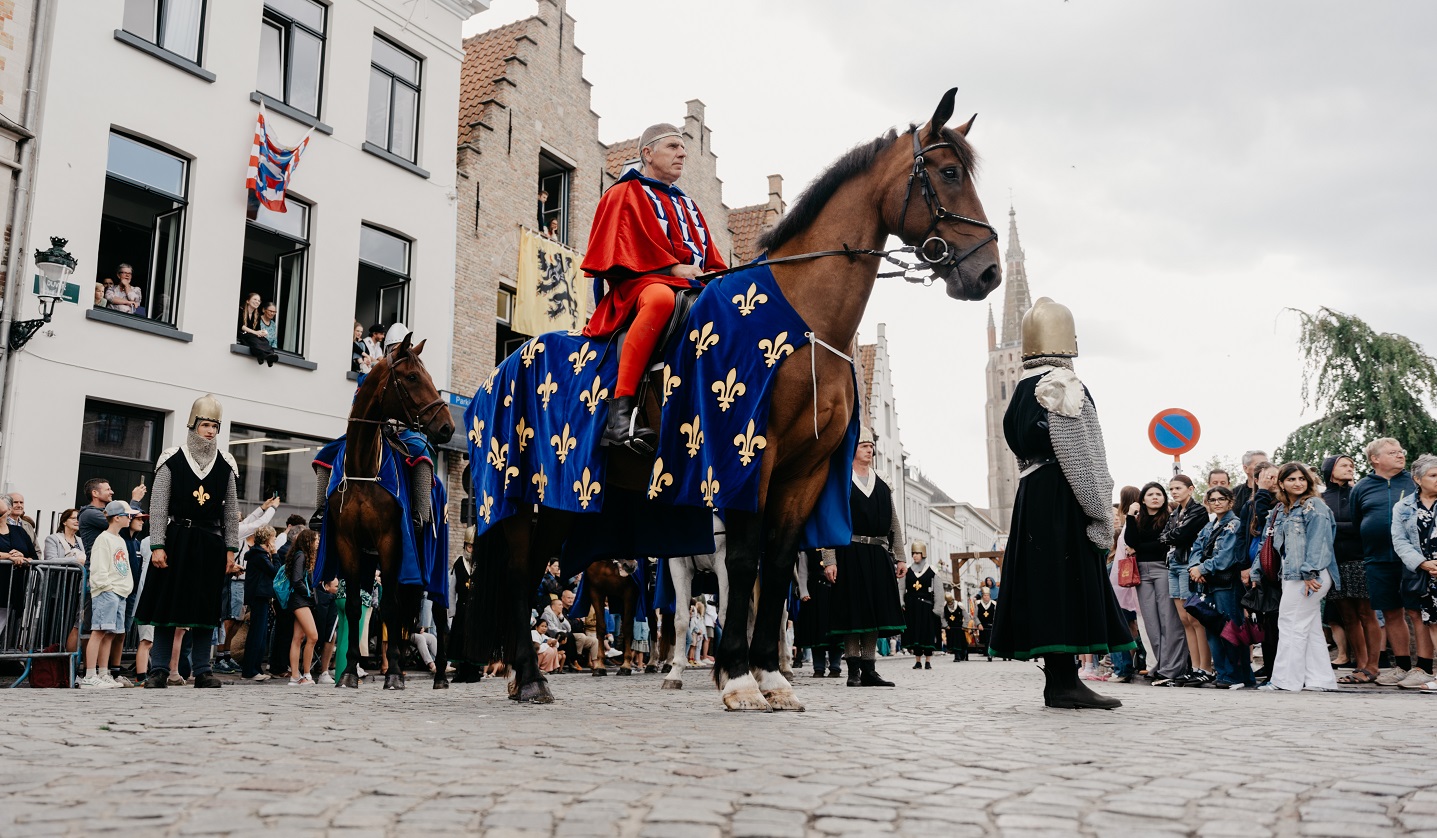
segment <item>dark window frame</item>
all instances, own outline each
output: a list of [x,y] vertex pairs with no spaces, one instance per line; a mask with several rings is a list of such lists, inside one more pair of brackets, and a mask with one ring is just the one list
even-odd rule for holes
[[[549,192],[551,209],[546,205],[543,215],[541,234],[553,217],[559,217],[560,226],[558,242],[570,247],[570,214],[573,176],[575,171],[573,166],[556,156],[541,149],[539,156],[540,162],[539,189]],[[557,190],[549,189],[552,184]]]
[[[327,33],[330,5],[322,3],[313,3],[322,8],[324,31],[317,31],[303,22],[295,19],[266,3],[263,8],[261,26],[273,24],[281,28],[280,60],[282,96],[277,97],[266,91],[256,89],[260,94],[272,99],[276,99],[285,105],[316,120],[320,120],[324,105],[324,71],[328,53]],[[291,102],[293,30],[297,28],[315,37],[320,41],[319,65],[317,70],[318,86],[315,109],[313,113]]]
[[[148,227],[150,235],[147,285],[143,302],[147,313],[143,316],[104,309],[106,313],[118,317],[155,324],[170,330],[177,330],[184,283],[184,265],[186,260],[189,204],[188,189],[193,159],[179,152],[112,127],[106,136],[117,136],[179,161],[184,167],[180,195],[110,170],[107,162],[103,195],[110,196],[110,181],[172,202],[172,208],[155,216]],[[178,214],[178,222],[175,226],[178,242],[174,249],[175,257],[172,283],[165,291],[168,295],[166,310],[161,317],[153,314],[159,300],[158,268],[153,259],[157,252],[156,240],[159,235],[158,219],[164,216]],[[102,199],[102,227],[107,217],[136,227],[142,226],[116,216],[105,216]]]
[[123,28],[123,23],[119,32],[123,32],[153,47],[157,50],[185,62],[202,68],[205,59],[206,35],[206,25],[208,21],[208,0],[199,0],[200,12],[197,40],[194,59],[163,46],[165,39],[165,6],[172,0],[155,0],[155,13],[154,28],[155,36],[153,40],[142,35]]
[[[245,228],[246,245],[251,231],[283,240],[293,245],[293,249],[280,254],[276,259],[299,254],[301,275],[300,288],[300,310],[294,320],[298,334],[294,336],[294,349],[284,348],[285,339],[290,337],[287,332],[281,337],[281,345],[275,348],[282,354],[298,359],[307,358],[308,319],[311,287],[310,256],[312,245],[311,239],[314,204],[291,193],[286,196],[286,202],[291,201],[304,209],[305,217],[303,238],[297,238],[291,233],[268,226],[254,219],[247,220]],[[276,275],[275,286],[277,292],[281,281]],[[268,266],[278,272],[279,267],[277,263]],[[280,303],[276,296],[268,302]],[[292,301],[284,300],[286,307]],[[241,295],[246,290],[242,286]],[[242,261],[246,261],[242,254]]]
[[[421,135],[425,58],[376,31],[373,36],[375,41],[382,41],[388,46],[414,60],[417,65],[416,74],[418,79],[415,83],[401,78],[388,68],[376,63],[371,54],[370,73],[376,71],[388,77],[390,85],[388,97],[386,135],[384,144],[375,143],[366,136],[366,144],[371,145],[399,160],[418,166]],[[394,150],[395,102],[395,91],[398,84],[413,90],[415,99],[413,119],[414,127],[414,145],[413,156],[409,157]]]
[[[357,269],[366,269],[378,272],[394,280],[380,287],[380,291],[400,285],[403,285],[403,302],[396,318],[384,324],[388,325],[400,321],[408,322],[412,297],[409,286],[414,282],[413,253],[415,240],[396,231],[368,222],[361,222],[361,227],[404,242],[404,271],[400,272],[389,266],[365,259],[362,254],[357,257]],[[355,318],[365,322],[355,311]],[[380,321],[384,312],[380,305]]]

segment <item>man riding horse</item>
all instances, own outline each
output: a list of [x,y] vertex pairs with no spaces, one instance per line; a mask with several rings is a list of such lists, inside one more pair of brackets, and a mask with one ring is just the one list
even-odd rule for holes
[[[698,275],[726,268],[703,216],[694,201],[674,185],[682,173],[687,150],[679,128],[662,122],[645,129],[640,138],[641,169],[628,171],[600,198],[589,238],[589,250],[580,268],[595,280],[596,308],[582,334],[588,338],[606,338],[629,329],[620,351],[617,381],[601,446],[622,445],[645,455],[653,455],[658,434],[652,428],[638,427],[634,416],[636,391],[666,325],[674,313],[676,289],[695,287]],[[600,298],[604,281],[609,288]]]

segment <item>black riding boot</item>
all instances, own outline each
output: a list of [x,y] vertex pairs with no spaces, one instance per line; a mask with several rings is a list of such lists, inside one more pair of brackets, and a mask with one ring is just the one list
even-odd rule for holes
[[1051,654],[1043,656],[1046,682],[1044,690],[1044,702],[1046,706],[1061,709],[1114,709],[1122,706],[1121,701],[1094,693],[1078,677],[1078,666],[1072,654]]
[[861,674],[860,677],[860,685],[866,687],[892,687],[896,685],[893,682],[885,680],[876,673],[876,661],[864,659],[859,662]]
[[636,407],[634,397],[615,397],[610,404],[608,418],[604,432],[600,442],[600,446],[624,446],[640,454],[651,455],[656,451],[657,433],[652,429],[639,426],[634,413]]
[[327,505],[320,505],[309,519],[309,527],[317,532],[321,531],[326,513]]
[[861,667],[862,661],[858,658],[845,658],[847,665],[848,674],[847,679],[847,686],[852,687],[856,687],[861,686]]

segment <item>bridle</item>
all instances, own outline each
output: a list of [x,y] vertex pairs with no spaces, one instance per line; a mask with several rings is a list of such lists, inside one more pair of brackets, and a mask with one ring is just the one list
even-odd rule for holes
[[415,400],[400,374],[401,365],[416,361],[410,354],[392,356],[387,374],[377,399],[382,406],[388,389],[392,382],[399,397],[400,407],[404,414],[404,422],[392,418],[380,419],[368,419],[351,417],[348,421],[373,424],[391,427],[398,425],[419,432],[424,432],[424,427],[437,411],[445,409],[444,401],[440,398],[435,398],[415,411],[411,407]]
[[[898,219],[899,227],[906,219],[916,183],[920,187],[923,204],[929,209],[930,221],[919,246],[908,245],[889,250],[851,248],[845,243],[842,249],[819,251],[766,259],[762,262],[741,265],[700,275],[697,279],[704,283],[722,276],[754,267],[834,256],[847,256],[851,262],[860,256],[877,256],[897,266],[902,270],[877,273],[878,278],[902,277],[905,281],[931,285],[938,270],[950,271],[998,237],[995,229],[987,222],[962,216],[943,207],[928,173],[926,155],[935,150],[945,148],[958,152],[956,144],[946,141],[923,146],[920,142],[917,127],[910,129],[913,146],[913,165],[908,179],[902,211]],[[939,225],[945,222],[960,222],[977,226],[988,231],[987,237],[960,253],[936,232]],[[895,258],[896,254],[916,255],[924,264],[916,265]]]

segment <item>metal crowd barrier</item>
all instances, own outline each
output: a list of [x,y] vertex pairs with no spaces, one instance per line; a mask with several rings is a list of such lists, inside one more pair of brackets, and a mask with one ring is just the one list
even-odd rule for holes
[[29,677],[33,661],[38,658],[68,658],[69,684],[74,684],[76,653],[65,650],[70,634],[78,629],[85,591],[84,568],[74,563],[34,561],[17,567],[10,559],[0,560],[0,592],[5,592],[0,608],[8,608],[5,623],[0,632],[0,660],[25,660],[25,669],[10,687],[18,686]]

